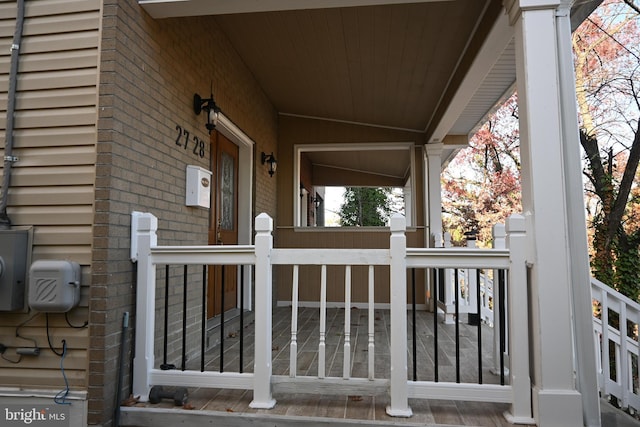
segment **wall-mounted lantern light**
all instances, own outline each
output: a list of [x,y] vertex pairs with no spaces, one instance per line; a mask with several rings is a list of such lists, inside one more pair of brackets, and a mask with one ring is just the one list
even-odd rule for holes
[[277,161],[273,153],[269,154],[262,152],[261,157],[261,163],[263,164],[268,163],[269,167],[269,174],[272,178],[277,168]]
[[195,114],[199,115],[201,111],[205,111],[207,114],[207,119],[206,128],[210,134],[212,130],[216,128],[219,112],[220,114],[221,110],[216,104],[212,92],[209,99],[203,99],[200,95],[196,93],[193,99],[193,106]]
[[317,210],[322,202],[322,199],[317,196],[317,193],[316,196],[310,198],[310,203],[312,203]]

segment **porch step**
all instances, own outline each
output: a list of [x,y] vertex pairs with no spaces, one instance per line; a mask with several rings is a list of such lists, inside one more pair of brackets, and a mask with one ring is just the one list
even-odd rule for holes
[[378,427],[389,426],[400,427],[404,426],[447,427],[465,427],[460,425],[446,424],[428,424],[412,422],[410,417],[406,419],[398,418],[390,421],[353,419],[327,418],[300,416],[274,415],[263,413],[240,413],[198,410],[193,410],[158,408],[128,407],[121,407],[120,426],[125,427],[148,427],[185,425],[191,427],[244,427],[248,426],[257,427],[297,427],[312,426],[343,427],[366,426]]

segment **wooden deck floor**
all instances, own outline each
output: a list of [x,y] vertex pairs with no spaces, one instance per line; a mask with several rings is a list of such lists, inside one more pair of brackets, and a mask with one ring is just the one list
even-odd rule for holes
[[[252,391],[207,389],[189,390],[189,410],[174,408],[169,400],[158,404],[138,403],[133,410],[123,410],[123,425],[157,425],[149,410],[157,409],[165,421],[170,414],[188,419],[188,425],[196,425],[192,415],[205,413],[224,415],[225,422],[217,420],[215,425],[235,425],[232,420],[245,418],[241,425],[249,418],[254,426],[260,418],[284,426],[287,420],[296,420],[300,425],[305,417],[316,422],[330,422],[333,426],[337,424],[479,426],[511,426],[503,416],[509,405],[471,402],[411,399],[409,403],[414,415],[409,418],[392,418],[384,411],[389,402],[387,393],[351,396],[279,393],[276,387],[273,394],[278,403],[272,410],[257,410],[249,407],[252,397]],[[298,353],[297,376],[316,376],[318,367],[319,309],[300,309],[298,320]],[[417,331],[417,380],[433,381],[435,373],[433,313],[418,312],[416,317]],[[344,309],[328,309],[327,315],[326,352],[326,374],[330,377],[341,377],[343,372]],[[289,350],[291,323],[291,309],[287,307],[274,308],[273,345],[273,375],[289,375]],[[351,309],[351,376],[367,378],[368,315],[366,310]],[[467,325],[465,316],[459,324],[458,353],[460,357],[461,382],[478,382],[477,326]],[[456,382],[456,339],[455,326],[438,322],[438,380]],[[374,323],[376,349],[375,378],[389,378],[389,311],[376,309]],[[482,325],[482,383],[499,383],[500,378],[489,371],[492,366],[493,329]],[[236,332],[225,333],[224,372],[238,372],[240,364],[239,351],[240,334]],[[250,321],[244,328],[243,372],[252,372],[253,329]],[[219,349],[212,349],[208,355],[207,368],[216,371],[220,369]],[[409,379],[413,379],[412,342],[411,338],[408,345],[408,361]],[[408,322],[411,329],[412,317],[409,313]]]

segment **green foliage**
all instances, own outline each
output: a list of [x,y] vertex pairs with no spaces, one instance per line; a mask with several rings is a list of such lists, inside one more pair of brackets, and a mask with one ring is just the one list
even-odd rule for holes
[[391,210],[389,197],[391,192],[390,189],[384,188],[352,187],[346,187],[344,198],[344,202],[341,206],[339,211],[340,223],[343,226],[383,226],[387,223]]

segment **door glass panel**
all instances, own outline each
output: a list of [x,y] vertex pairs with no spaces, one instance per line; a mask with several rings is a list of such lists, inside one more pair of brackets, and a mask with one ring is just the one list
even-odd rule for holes
[[235,178],[234,173],[234,157],[223,151],[221,161],[221,228],[227,230],[231,230],[234,228],[235,206],[234,202],[235,198],[234,192],[235,188],[234,182]]

